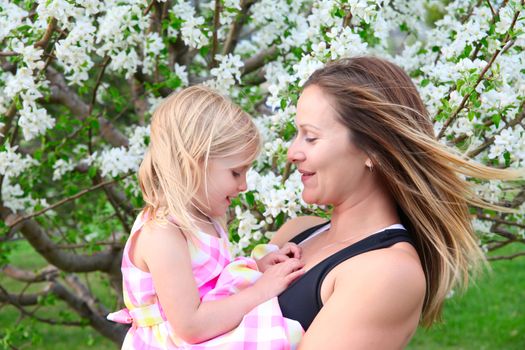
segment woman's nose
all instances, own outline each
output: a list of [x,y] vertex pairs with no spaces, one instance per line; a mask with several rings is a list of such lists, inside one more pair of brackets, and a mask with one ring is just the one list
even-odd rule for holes
[[303,160],[305,156],[303,151],[300,148],[300,147],[297,136],[292,142],[292,143],[288,149],[287,156],[288,161],[294,163],[299,162]]

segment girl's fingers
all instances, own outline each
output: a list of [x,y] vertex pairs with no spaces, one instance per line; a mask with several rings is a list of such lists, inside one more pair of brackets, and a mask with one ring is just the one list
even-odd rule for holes
[[286,277],[288,284],[291,283],[298,278],[302,276],[305,272],[306,271],[302,268],[299,269],[292,272],[287,276]]
[[290,259],[289,258],[287,255],[283,254],[276,253],[272,258],[272,263],[275,264],[281,263],[286,261]]
[[281,250],[281,252],[291,258],[295,258],[297,259],[301,257],[301,248],[297,245],[293,243],[286,243]]

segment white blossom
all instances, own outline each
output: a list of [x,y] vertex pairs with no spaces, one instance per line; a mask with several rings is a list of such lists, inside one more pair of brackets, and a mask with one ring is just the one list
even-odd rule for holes
[[55,124],[55,119],[49,115],[46,109],[42,108],[38,108],[36,105],[24,103],[23,107],[20,111],[20,117],[18,123],[22,130],[23,136],[24,134],[24,139],[28,141],[44,133],[48,129],[52,128]]
[[57,181],[57,180],[61,179],[64,174],[71,171],[75,168],[75,165],[70,159],[66,160],[62,159],[58,159],[53,165],[53,181]]
[[15,177],[19,175],[24,171],[28,169],[32,165],[38,164],[37,162],[29,156],[25,156],[15,151],[19,148],[16,146],[12,147],[7,144],[4,146],[6,147],[5,151],[0,151],[0,175],[7,177],[5,178]]
[[216,78],[212,81],[208,82],[208,84],[223,92],[227,92],[229,88],[235,84],[236,82],[240,82],[241,76],[241,69],[244,65],[241,59],[238,55],[229,54],[227,55],[217,55],[216,58],[218,65],[217,67],[211,69],[210,74]]

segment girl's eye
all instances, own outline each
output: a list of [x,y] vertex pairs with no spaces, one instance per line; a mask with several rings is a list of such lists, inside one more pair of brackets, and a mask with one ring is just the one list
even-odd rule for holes
[[235,177],[239,177],[240,175],[240,173],[235,171],[232,171],[232,175]]
[[313,137],[306,137],[305,140],[307,143],[311,143],[317,140],[317,138]]

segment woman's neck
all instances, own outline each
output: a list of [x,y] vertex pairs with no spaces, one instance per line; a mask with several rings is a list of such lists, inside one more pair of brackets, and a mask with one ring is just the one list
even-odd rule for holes
[[358,201],[349,199],[335,206],[332,212],[330,234],[336,239],[344,239],[353,236],[362,235],[368,233],[372,234],[381,229],[400,222],[397,212],[396,203],[386,190],[382,188],[375,188],[372,192]]

